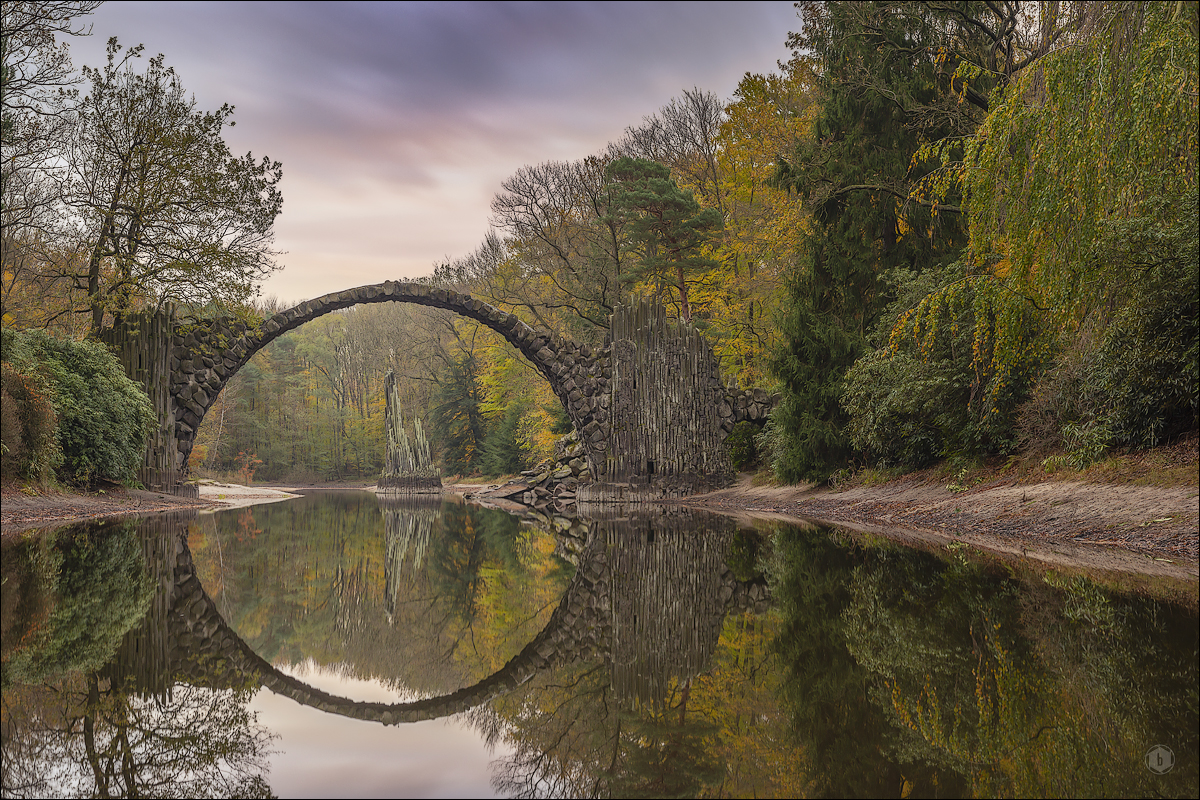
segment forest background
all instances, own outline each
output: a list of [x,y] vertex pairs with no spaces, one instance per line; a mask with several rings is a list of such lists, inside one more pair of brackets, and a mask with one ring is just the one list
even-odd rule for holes
[[[526,166],[504,181],[492,204],[492,227],[472,254],[436,265],[427,282],[462,290],[563,336],[600,345],[613,307],[639,296],[653,295],[708,337],[729,385],[779,390],[782,400],[763,431],[735,431],[739,466],[771,466],[780,480],[822,480],[864,464],[918,468],[934,461],[1027,453],[1079,467],[1115,449],[1152,447],[1197,430],[1197,50],[1197,3],[797,3],[802,30],[787,37],[794,56],[771,75],[747,74],[726,101],[698,87],[684,92],[600,152],[575,161]],[[270,229],[281,208],[278,162],[230,155],[220,135],[233,109],[198,110],[169,66],[112,43],[108,68],[74,73],[64,43],[96,3],[4,3],[3,314],[6,331],[45,330],[62,339],[83,339],[133,310],[173,303],[185,317],[232,309],[252,324],[281,309],[255,286],[277,266]],[[544,379],[488,328],[439,310],[391,303],[329,314],[270,344],[232,379],[208,413],[191,456],[192,470],[285,481],[372,479],[383,466],[384,375],[395,372],[407,418],[422,417],[447,474],[506,475],[547,457],[569,425]],[[18,382],[27,395],[45,384],[33,355],[5,372],[6,410]],[[63,417],[64,397],[45,391]]]

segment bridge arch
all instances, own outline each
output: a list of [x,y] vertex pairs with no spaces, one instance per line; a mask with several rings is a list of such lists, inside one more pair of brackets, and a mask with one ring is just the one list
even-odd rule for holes
[[320,316],[355,305],[384,302],[403,302],[449,310],[488,326],[516,348],[547,380],[582,438],[593,473],[607,446],[608,384],[611,374],[608,348],[596,349],[529,326],[515,316],[462,292],[417,283],[389,281],[328,294],[278,313],[254,329],[234,320],[214,320],[173,331],[166,409],[171,431],[162,431],[171,442],[162,442],[173,452],[165,469],[186,475],[188,461],[198,426],[226,383],[260,350],[277,338]]
[[642,502],[693,494],[727,485],[733,474],[725,439],[738,420],[763,420],[776,400],[761,390],[730,390],[723,384],[717,359],[699,331],[674,318],[652,300],[615,309],[605,347],[593,348],[527,325],[515,316],[462,292],[418,283],[390,281],[332,293],[297,305],[252,327],[230,316],[180,325],[170,313],[132,314],[101,336],[117,353],[129,376],[146,387],[160,424],[152,434],[138,478],[146,487],[162,491],[195,493],[195,485],[184,482],[198,426],[225,385],[255,353],[280,336],[320,316],[355,305],[384,302],[403,302],[449,310],[491,328],[520,352],[546,378],[576,430],[593,482],[579,486],[578,500],[596,502]]

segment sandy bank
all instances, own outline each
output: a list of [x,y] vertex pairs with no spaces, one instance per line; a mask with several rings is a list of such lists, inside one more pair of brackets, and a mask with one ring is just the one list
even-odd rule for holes
[[735,487],[682,500],[680,504],[753,518],[774,518],[831,523],[904,541],[950,546],[957,542],[1005,557],[1062,566],[1163,577],[1195,583],[1200,579],[1200,491],[1195,488],[1096,484],[1073,481],[1053,481],[1025,484],[1004,480],[951,491],[945,484],[918,479],[900,480],[877,486],[860,486],[841,491],[800,486],[752,486],[745,476]]

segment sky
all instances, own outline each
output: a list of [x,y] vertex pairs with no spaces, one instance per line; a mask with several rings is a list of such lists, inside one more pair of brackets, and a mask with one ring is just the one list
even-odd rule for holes
[[[511,751],[503,742],[490,749],[479,731],[460,717],[389,726],[330,714],[299,704],[285,696],[260,689],[249,707],[264,728],[276,734],[268,779],[272,790],[278,797],[317,798],[342,797],[496,797],[491,784],[493,761],[509,755]],[[368,702],[408,702],[414,699],[375,682],[349,678],[308,661],[299,668],[281,667],[282,671],[295,675],[311,686],[339,697]]]
[[204,111],[233,103],[235,126],[225,133],[232,152],[282,161],[284,210],[275,225],[281,270],[268,279],[262,292],[288,304],[354,286],[429,275],[439,262],[467,255],[481,243],[489,227],[490,202],[503,180],[524,165],[583,158],[596,152],[687,89],[701,88],[729,100],[745,72],[768,73],[789,57],[786,36],[800,24],[789,2],[553,3],[313,3],[107,2],[90,17],[92,36],[69,40],[75,67],[103,65],[105,42],[114,35],[125,45],[144,44],[146,54],[163,53]]

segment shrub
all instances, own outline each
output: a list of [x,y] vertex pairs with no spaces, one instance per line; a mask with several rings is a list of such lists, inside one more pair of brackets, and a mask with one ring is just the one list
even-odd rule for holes
[[[960,263],[917,275],[899,276],[898,298],[881,321],[875,337],[880,346],[857,361],[846,374],[842,403],[850,418],[846,429],[853,445],[883,464],[920,467],[942,457],[970,457],[1010,451],[1016,442],[1013,429],[1017,409],[1040,362],[1029,344],[1039,336],[1035,316],[1024,305],[999,298],[994,284],[967,273]],[[998,339],[997,332],[1002,327],[1017,337],[1012,341]],[[1004,316],[1004,327],[996,322]]]
[[945,454],[948,442],[955,438],[966,425],[966,387],[969,383],[954,365],[943,362],[926,363],[905,353],[893,354],[886,350],[877,350],[859,360],[847,374],[844,404],[850,415],[848,431],[854,445],[881,463],[922,467]]
[[1068,453],[1064,460],[1079,468],[1103,456],[1110,446],[1148,448],[1198,427],[1200,387],[1200,330],[1198,326],[1200,251],[1195,194],[1169,225],[1153,217],[1117,221],[1107,227],[1108,237],[1096,248],[1095,259],[1133,263],[1140,268],[1140,279],[1124,298],[1124,303],[1106,326],[1100,314],[1078,329],[1056,360],[1055,366],[1040,379],[1031,399],[1022,409],[1019,422],[1022,443],[1030,450],[1045,450],[1061,445]]
[[1016,426],[1019,442],[1026,453],[1035,456],[1043,455],[1065,446],[1064,429],[1087,420],[1093,420],[1103,413],[1107,401],[1104,393],[1091,377],[1094,370],[1099,344],[1103,339],[1103,332],[1097,323],[1089,322],[1076,333],[1074,339],[1058,353],[1051,367],[1040,376],[1032,390],[1029,400],[1019,408]]
[[6,332],[4,338],[4,356],[20,373],[37,375],[46,384],[58,420],[57,439],[63,457],[57,473],[63,481],[84,484],[103,479],[124,482],[132,480],[143,458],[146,438],[154,421],[153,409],[144,391],[126,376],[116,358],[101,345],[90,341],[76,342],[57,339],[41,331]]
[[1137,300],[1126,307],[1110,327],[1097,358],[1093,380],[1109,397],[1108,423],[1115,443],[1137,448],[1153,447],[1178,434],[1197,428],[1200,373],[1198,343],[1198,274],[1200,267],[1197,248],[1193,245],[1188,259],[1180,259],[1161,265],[1154,270]]
[[46,481],[63,458],[57,441],[56,415],[45,388],[36,375],[27,375],[17,371],[11,364],[4,362],[0,364],[0,442],[4,446],[0,450],[0,472],[5,476],[28,478],[37,481]]

